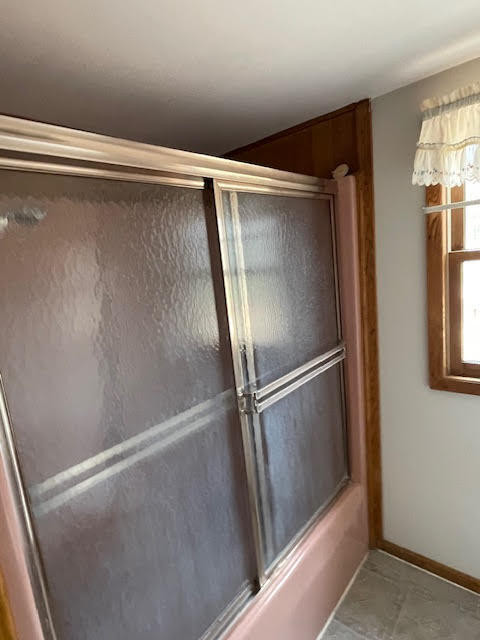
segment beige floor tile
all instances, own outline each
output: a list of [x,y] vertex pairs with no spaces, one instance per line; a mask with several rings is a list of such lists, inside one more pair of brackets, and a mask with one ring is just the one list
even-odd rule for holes
[[458,624],[460,612],[458,606],[452,603],[439,601],[412,591],[408,593],[392,635],[393,640],[455,640],[456,628]]
[[358,634],[354,631],[350,629],[336,620],[333,620],[329,626],[325,634],[323,635],[322,640],[363,640],[364,636]]
[[392,580],[400,586],[411,587],[427,597],[448,603],[449,602],[458,604],[462,610],[478,614],[480,607],[480,596],[408,564],[380,551],[371,551],[364,566],[365,569]]
[[480,616],[464,613],[459,616],[459,620],[456,629],[456,640],[480,640]]
[[382,640],[389,637],[393,629],[401,608],[405,595],[403,590],[394,582],[368,570],[362,568],[336,615],[336,619],[356,632],[372,640]]
[[372,551],[339,609],[335,618],[325,636],[325,640],[356,640],[360,638],[370,640],[480,640],[480,596],[418,569],[391,556],[378,551]]

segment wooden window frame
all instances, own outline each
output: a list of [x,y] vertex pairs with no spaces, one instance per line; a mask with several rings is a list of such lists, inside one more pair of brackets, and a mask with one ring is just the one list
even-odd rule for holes
[[[480,251],[472,250],[464,250],[464,209],[456,209],[451,211],[442,211],[431,213],[426,216],[427,239],[427,294],[428,316],[429,370],[429,382],[432,389],[480,395],[480,365],[463,362],[461,356],[461,265],[466,261],[480,259]],[[426,188],[426,206],[436,206],[447,203],[447,191],[442,185],[435,185]],[[451,202],[462,201],[464,197],[463,187],[456,187],[451,189]]]

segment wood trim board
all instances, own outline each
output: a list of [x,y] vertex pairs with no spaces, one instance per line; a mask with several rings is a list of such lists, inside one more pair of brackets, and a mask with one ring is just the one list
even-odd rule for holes
[[355,111],[357,152],[360,169],[357,174],[357,197],[360,273],[361,302],[365,391],[366,433],[368,502],[370,545],[373,549],[383,536],[381,456],[379,368],[378,351],[378,337],[376,263],[375,226],[373,184],[373,161],[370,101],[361,101],[357,106]]

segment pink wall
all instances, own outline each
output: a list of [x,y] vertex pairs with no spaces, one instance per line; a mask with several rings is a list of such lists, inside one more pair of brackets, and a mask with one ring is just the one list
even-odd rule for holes
[[361,327],[355,188],[355,179],[351,176],[338,180],[337,221],[337,235],[344,337],[347,349],[346,373],[351,481],[323,518],[316,524],[300,545],[279,570],[262,592],[258,594],[228,635],[228,640],[313,640],[317,637],[366,553],[368,548],[368,531],[366,485],[365,435],[361,343]]

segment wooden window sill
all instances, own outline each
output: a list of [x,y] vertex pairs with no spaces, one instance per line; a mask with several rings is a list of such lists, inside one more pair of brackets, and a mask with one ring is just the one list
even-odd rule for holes
[[448,391],[467,394],[480,395],[480,379],[468,377],[451,375],[447,375],[430,381],[430,388],[435,390]]

